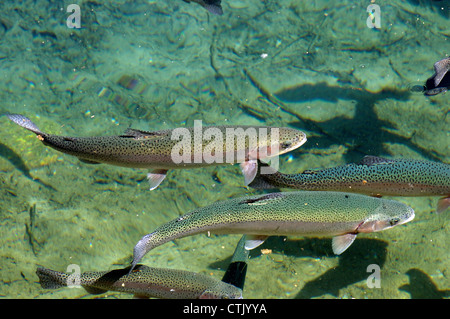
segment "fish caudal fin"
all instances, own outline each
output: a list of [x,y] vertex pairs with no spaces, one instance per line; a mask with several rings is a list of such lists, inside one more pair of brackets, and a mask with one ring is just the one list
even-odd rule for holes
[[69,275],[68,275],[64,273],[41,267],[39,267],[36,272],[36,273],[39,278],[39,282],[42,288],[47,289],[56,289],[67,286]]
[[150,173],[147,174],[147,178],[149,182],[150,186],[150,190],[152,190],[156,189],[165,178],[167,173],[167,170],[159,169],[161,170],[155,170]]
[[332,247],[333,251],[336,255],[340,255],[341,254],[353,243],[356,238],[357,234],[345,234],[339,236],[333,237],[332,242]]
[[437,87],[440,83],[446,74],[449,70],[450,60],[446,59],[444,59],[439,61],[434,64],[435,73],[434,80],[434,85]]
[[450,206],[450,197],[446,197],[441,199],[438,201],[437,209],[437,213],[441,213],[448,209]]
[[12,121],[22,127],[38,135],[45,135],[30,119],[22,115],[18,114],[6,114],[7,117]]
[[255,189],[271,189],[278,188],[277,186],[272,184],[270,181],[270,176],[269,178],[265,178],[266,175],[269,175],[277,173],[277,170],[276,170],[269,165],[258,160],[257,163],[256,174],[253,179],[249,184],[245,185]]
[[245,248],[245,244],[247,239],[247,235],[243,235],[239,241],[236,247],[230,263],[222,279],[223,282],[230,284],[241,289],[245,288],[244,287],[247,268],[247,264],[249,257],[249,251]]
[[133,260],[132,260],[128,274],[130,274],[138,264],[143,257],[150,249],[147,248],[147,244],[151,241],[151,239],[154,234],[152,232],[151,234],[144,235],[135,246],[133,250]]

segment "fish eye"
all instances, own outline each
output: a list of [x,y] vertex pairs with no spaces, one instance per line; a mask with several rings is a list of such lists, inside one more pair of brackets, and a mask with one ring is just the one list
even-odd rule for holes
[[289,148],[292,144],[290,141],[284,141],[286,142],[282,142],[281,145],[282,148],[285,149]]
[[389,222],[390,226],[393,226],[397,224],[400,220],[399,218],[392,218],[394,219],[390,219]]

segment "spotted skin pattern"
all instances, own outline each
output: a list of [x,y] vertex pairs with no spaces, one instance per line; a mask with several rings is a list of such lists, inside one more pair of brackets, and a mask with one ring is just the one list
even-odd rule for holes
[[[89,137],[70,137],[47,134],[40,131],[32,121],[23,115],[15,114],[7,114],[8,118],[17,124],[35,133],[44,144],[61,152],[75,156],[85,161],[93,163],[103,163],[125,167],[167,169],[198,167],[228,163],[226,155],[227,145],[221,145],[224,151],[222,162],[207,163],[204,159],[201,163],[196,163],[194,158],[195,154],[201,154],[211,142],[205,140],[195,143],[195,137],[189,140],[180,138],[176,139],[172,138],[173,129],[149,132],[132,129],[128,129],[123,135],[115,136]],[[278,129],[278,144],[279,152],[275,154],[267,153],[273,156],[286,153],[300,146],[307,140],[304,133],[295,129],[260,126],[256,127],[244,126],[204,126],[202,134],[208,129],[212,128],[221,133],[225,142],[227,129],[233,129],[236,134],[233,141],[232,157],[227,157],[234,159],[236,164],[239,158],[237,154],[244,153],[246,161],[251,151],[261,154],[259,150],[272,147],[272,129]],[[186,162],[176,163],[172,160],[172,151],[177,144],[181,149],[181,145],[190,150],[191,160]],[[258,135],[257,150],[249,150],[249,139],[244,137],[248,129],[253,130],[258,133],[264,129],[268,136]],[[194,127],[182,129],[187,134],[194,136]],[[237,130],[242,127],[241,131]]]
[[383,230],[405,222],[411,220],[415,214],[411,208],[399,202],[356,194],[336,192],[313,192],[302,191],[296,192],[276,193],[239,198],[216,203],[193,211],[162,225],[153,232],[143,237],[135,246],[132,266],[136,265],[147,252],[169,241],[179,238],[207,232],[218,234],[278,235],[317,236],[336,236]]
[[[242,290],[229,284],[223,282],[211,276],[201,274],[182,270],[156,268],[148,267],[143,265],[139,265],[129,274],[129,268],[98,272],[87,272],[80,274],[79,281],[80,285],[85,288],[88,292],[97,294],[112,291],[132,293],[139,297],[151,297],[167,299],[242,299]],[[69,282],[75,282],[69,278],[70,274],[60,272],[45,268],[38,268],[36,272],[39,278],[41,286],[45,289],[55,289],[67,286]]]
[[[366,156],[360,162],[319,170],[308,171],[298,174],[285,174],[278,172],[271,174],[258,174],[249,186],[260,189],[283,188],[290,188],[315,191],[331,191],[352,192],[375,196],[446,196],[440,202],[445,204],[450,196],[450,164],[422,160],[400,159],[389,159],[373,156]],[[446,208],[441,206],[440,210]]]

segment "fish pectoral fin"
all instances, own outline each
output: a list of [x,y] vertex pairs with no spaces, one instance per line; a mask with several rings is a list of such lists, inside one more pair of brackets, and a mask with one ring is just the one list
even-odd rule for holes
[[349,233],[350,234],[346,234],[338,236],[333,237],[332,242],[332,248],[333,252],[337,255],[339,255],[345,251],[354,241],[358,235]]
[[258,169],[258,165],[257,160],[251,160],[241,163],[240,166],[241,170],[244,176],[244,181],[246,186],[248,186],[254,179],[257,174]]
[[157,170],[155,170],[150,173],[147,174],[147,178],[149,182],[150,186],[150,190],[152,190],[156,189],[165,178],[167,173],[167,170],[161,169]]
[[437,207],[437,213],[441,213],[448,209],[450,206],[450,197],[447,197],[439,199]]
[[270,236],[262,235],[246,235],[245,245],[244,246],[246,250],[251,250],[259,246],[264,243],[264,241]]
[[79,161],[80,161],[87,164],[102,164],[99,162],[93,161],[85,159],[79,158],[78,157]]

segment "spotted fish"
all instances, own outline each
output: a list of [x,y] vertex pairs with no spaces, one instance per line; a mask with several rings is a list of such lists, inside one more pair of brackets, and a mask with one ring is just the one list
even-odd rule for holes
[[68,286],[68,284],[76,284],[78,280],[80,286],[90,293],[97,294],[113,291],[131,293],[138,297],[153,297],[167,299],[242,299],[242,290],[234,286],[207,275],[181,270],[148,267],[143,265],[138,265],[131,273],[129,268],[98,272],[86,272],[79,275],[79,278],[70,278],[75,274],[68,274],[41,267],[37,269],[37,273],[41,286],[45,289],[55,289]]
[[358,233],[362,232],[366,233],[380,231],[408,222],[414,218],[414,211],[406,205],[399,202],[357,194],[338,192],[315,192],[301,191],[297,192],[274,193],[227,200],[203,207],[181,216],[159,227],[153,232],[141,238],[134,248],[134,256],[132,267],[138,263],[147,252],[165,243],[175,239],[202,233],[231,234],[247,234],[247,239],[245,245],[246,249],[252,249],[262,244],[267,237],[272,235],[313,236],[333,236],[332,247],[335,254],[341,254],[351,245]]
[[146,168],[154,169],[147,176],[150,183],[150,190],[155,189],[165,179],[168,169],[195,168],[216,165],[240,163],[246,181],[251,181],[256,174],[256,159],[269,159],[293,150],[299,147],[306,142],[306,134],[296,129],[261,126],[208,126],[196,125],[190,128],[180,128],[149,132],[128,128],[123,135],[94,137],[70,137],[53,135],[42,132],[29,118],[18,114],[7,114],[8,118],[17,124],[33,132],[44,144],[61,152],[78,157],[81,161],[92,164],[104,163],[123,167]]
[[[422,160],[400,159],[390,159],[374,156],[366,156],[358,163],[353,163],[326,169],[305,171],[299,174],[285,174],[272,170],[270,174],[262,174],[258,173],[249,186],[258,189],[290,188],[314,191],[330,191],[353,192],[379,197],[384,196],[444,196],[438,203],[437,211],[442,212],[450,206],[450,164]],[[265,167],[265,163],[259,163],[259,167]]]

